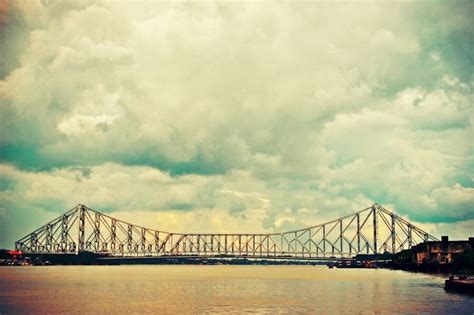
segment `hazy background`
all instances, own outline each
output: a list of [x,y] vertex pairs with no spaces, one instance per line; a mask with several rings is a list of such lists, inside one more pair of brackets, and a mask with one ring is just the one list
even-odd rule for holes
[[253,232],[276,231],[316,224],[366,207],[377,202],[402,215],[437,236],[445,233],[457,239],[472,236],[474,223],[473,72],[474,61],[473,2],[361,3],[320,2],[288,3],[163,3],[92,1],[1,1],[0,11],[0,247],[12,247],[14,241],[79,203],[147,227],[180,232]]

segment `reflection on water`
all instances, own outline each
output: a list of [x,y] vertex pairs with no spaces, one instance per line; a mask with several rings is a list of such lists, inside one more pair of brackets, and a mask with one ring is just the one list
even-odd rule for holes
[[317,312],[384,313],[439,313],[474,314],[474,298],[463,295],[446,293],[443,289],[443,277],[397,271],[365,269],[329,269],[325,267],[301,266],[228,266],[155,265],[151,266],[56,266],[34,267],[0,267],[0,314],[41,312],[56,313],[60,312],[111,313],[227,313],[313,313]]

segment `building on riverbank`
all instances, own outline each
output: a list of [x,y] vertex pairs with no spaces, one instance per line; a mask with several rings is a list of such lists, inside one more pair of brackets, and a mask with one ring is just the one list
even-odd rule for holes
[[448,236],[442,236],[441,241],[430,241],[418,244],[411,248],[413,263],[414,261],[417,265],[434,263],[443,264],[450,264],[454,261],[455,257],[467,251],[474,249],[474,237],[471,237],[467,240],[461,240],[449,241]]
[[460,240],[450,241],[447,236],[443,236],[441,241],[430,241],[413,246],[410,249],[404,250],[394,255],[391,266],[396,269],[431,272],[443,272],[465,274],[474,274],[474,237],[471,237],[467,240]]

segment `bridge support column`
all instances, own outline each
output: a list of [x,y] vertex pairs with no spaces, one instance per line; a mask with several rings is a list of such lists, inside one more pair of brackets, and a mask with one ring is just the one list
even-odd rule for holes
[[412,228],[411,224],[409,225],[408,226],[408,249],[411,249],[412,245]]
[[343,219],[339,220],[340,232],[340,253],[342,257],[343,254],[343,225],[342,220]]
[[80,203],[77,207],[78,225],[78,243],[76,247],[76,255],[83,251],[84,251],[84,245],[85,225],[85,215],[84,208]]
[[323,232],[323,236],[322,240],[323,244],[323,257],[326,257],[326,231],[325,226],[324,224],[322,228]]
[[99,252],[101,250],[100,245],[100,234],[101,230],[100,223],[100,215],[99,213],[95,213],[94,218],[94,246],[95,252]]
[[130,224],[128,224],[127,229],[127,248],[129,255],[132,253],[133,233],[133,226]]
[[111,242],[110,247],[111,245],[111,251],[114,256],[116,252],[116,219],[112,219],[111,222]]
[[361,248],[360,245],[360,214],[358,213],[356,214],[357,228],[357,253],[360,253]]
[[48,224],[46,228],[46,246],[45,250],[48,252],[52,252],[53,250],[53,226],[50,224]]
[[393,255],[396,251],[396,242],[395,225],[395,217],[392,213],[391,218],[391,232],[392,250]]
[[68,250],[68,223],[69,217],[65,215],[63,215],[61,221],[61,241],[60,245],[62,253],[63,252],[67,252]]
[[375,204],[372,208],[373,216],[373,230],[374,240],[373,238],[374,244],[374,254],[376,254],[378,253],[377,242],[377,210],[375,206]]

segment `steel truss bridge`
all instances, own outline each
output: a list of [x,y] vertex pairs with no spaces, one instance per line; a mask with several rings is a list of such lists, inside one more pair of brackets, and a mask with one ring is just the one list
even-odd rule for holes
[[316,259],[350,257],[360,254],[394,253],[425,241],[437,239],[399,216],[376,204],[365,209],[329,222],[297,230],[278,233],[261,233],[257,234],[241,233],[174,233],[151,229],[136,225],[120,220],[79,204],[74,208],[22,238],[15,243],[15,248],[25,253],[38,254],[78,254],[82,252],[90,252],[115,256],[147,257],[152,256],[188,256],[221,257],[225,256],[263,258]]

